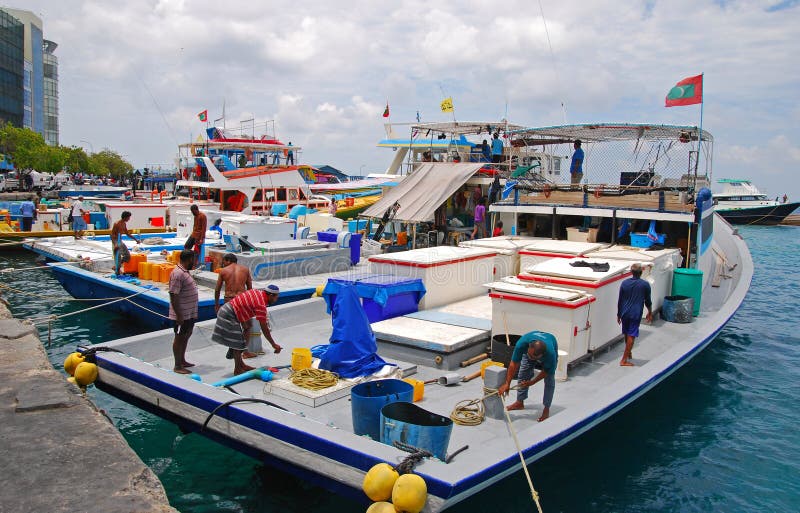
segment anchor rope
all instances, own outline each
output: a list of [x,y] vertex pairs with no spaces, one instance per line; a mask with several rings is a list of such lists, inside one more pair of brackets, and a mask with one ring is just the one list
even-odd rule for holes
[[338,384],[339,376],[335,373],[326,370],[310,368],[293,371],[289,378],[291,382],[297,386],[311,390],[319,390],[333,386]]

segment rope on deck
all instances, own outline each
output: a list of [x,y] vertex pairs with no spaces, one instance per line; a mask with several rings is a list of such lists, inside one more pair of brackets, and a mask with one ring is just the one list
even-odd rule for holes
[[338,375],[332,372],[326,370],[310,368],[306,368],[293,372],[290,376],[290,381],[297,386],[311,390],[319,390],[331,387],[337,384],[339,380]]

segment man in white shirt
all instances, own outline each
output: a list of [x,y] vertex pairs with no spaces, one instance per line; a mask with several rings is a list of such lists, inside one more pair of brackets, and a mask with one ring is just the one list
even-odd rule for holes
[[81,194],[71,207],[71,212],[73,227],[73,235],[76,240],[82,238],[83,233],[87,226],[83,216],[86,211],[84,210],[82,201],[83,197]]

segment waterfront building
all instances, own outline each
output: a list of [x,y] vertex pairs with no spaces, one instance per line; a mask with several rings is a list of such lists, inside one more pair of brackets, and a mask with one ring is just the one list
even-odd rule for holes
[[53,52],[58,45],[43,38],[43,22],[37,15],[29,11],[2,7],[0,11],[0,122],[10,122],[16,126],[28,128],[41,134],[49,145],[58,144],[58,88],[57,59]]

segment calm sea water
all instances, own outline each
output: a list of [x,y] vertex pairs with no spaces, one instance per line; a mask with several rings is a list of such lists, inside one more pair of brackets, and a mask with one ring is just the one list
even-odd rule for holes
[[[745,227],[741,229],[757,266],[751,290],[740,310],[710,347],[657,388],[608,421],[566,447],[534,463],[530,470],[545,512],[794,512],[800,503],[800,386],[800,333],[797,329],[797,303],[800,275],[791,263],[800,251],[800,227]],[[183,513],[230,512],[295,512],[318,511],[363,512],[366,506],[343,499],[194,434],[182,435],[175,426],[94,389],[89,392],[93,401],[107,411],[131,446],[162,480],[172,505]],[[65,318],[54,324],[48,355],[57,369],[77,344],[95,343],[140,332],[135,325],[115,316],[96,311]],[[7,296],[17,317],[37,317],[80,310],[46,270],[2,274],[3,282],[22,291]],[[526,481],[520,472],[454,509],[460,512],[534,512]],[[35,259],[25,252],[0,254],[0,268],[35,266]],[[45,327],[40,333],[44,342],[49,338]]]

